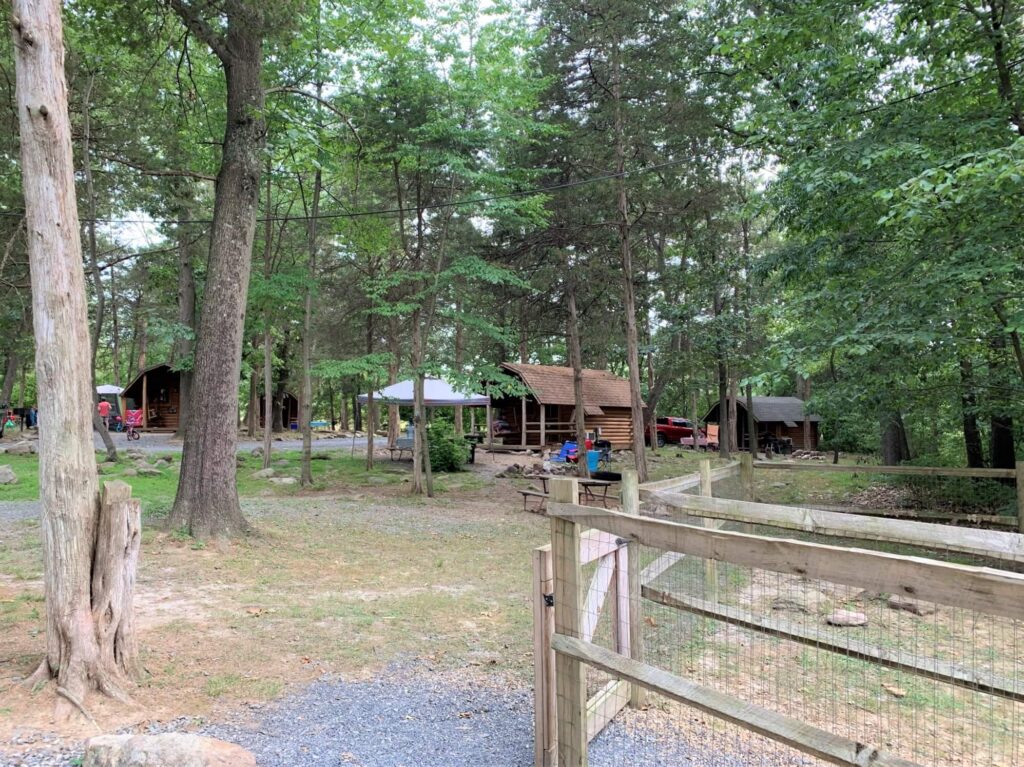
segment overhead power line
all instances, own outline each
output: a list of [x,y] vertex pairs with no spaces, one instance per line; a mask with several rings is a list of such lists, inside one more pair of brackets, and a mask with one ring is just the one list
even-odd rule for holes
[[[319,214],[315,216],[268,216],[256,218],[258,223],[360,218],[378,216],[387,216],[464,206],[537,195],[599,183],[614,179],[646,174],[688,162],[687,158],[669,161],[640,168],[608,173],[598,176],[506,193],[426,205],[421,208],[411,207],[395,207]],[[94,219],[82,218],[80,222],[120,225],[140,224],[145,225],[209,225],[213,223],[213,219],[128,219],[98,217]],[[4,211],[0,215],[6,217],[22,217],[24,212]]]

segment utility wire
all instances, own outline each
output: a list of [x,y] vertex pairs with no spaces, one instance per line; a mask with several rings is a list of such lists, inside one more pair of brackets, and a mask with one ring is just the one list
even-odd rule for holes
[[[598,183],[614,179],[646,174],[688,162],[690,158],[684,158],[635,169],[609,173],[594,177],[507,193],[434,204],[423,206],[424,211],[479,204],[507,199],[536,195]],[[270,216],[257,218],[257,223],[361,218],[366,217],[396,215],[408,213],[416,213],[419,209],[415,207],[394,207],[368,210],[320,214],[314,217],[304,216]],[[99,218],[91,219],[81,218],[82,223],[165,225],[209,225],[213,223],[213,219],[131,219]],[[23,217],[23,212],[0,211],[0,217]]]

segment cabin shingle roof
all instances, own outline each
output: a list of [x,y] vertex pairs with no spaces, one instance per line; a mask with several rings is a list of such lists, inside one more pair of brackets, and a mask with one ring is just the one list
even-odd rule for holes
[[[797,397],[760,397],[754,396],[752,400],[755,420],[759,422],[784,422],[795,423],[802,422],[804,418],[804,401]],[[811,422],[821,422],[820,416],[814,414],[807,416]],[[741,398],[737,403],[745,407],[745,401]]]
[[[539,403],[555,405],[575,405],[572,367],[566,367],[510,363],[502,363],[503,368],[521,378]],[[603,370],[583,369],[583,389],[586,412],[591,413],[603,407],[631,407],[629,384],[627,380]]]

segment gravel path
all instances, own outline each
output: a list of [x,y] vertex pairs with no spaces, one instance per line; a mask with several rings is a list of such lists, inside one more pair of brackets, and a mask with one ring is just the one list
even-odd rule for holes
[[40,511],[38,501],[0,501],[0,522],[14,522],[29,519],[38,519]]
[[[510,691],[452,683],[442,676],[434,677],[399,670],[362,683],[323,679],[299,694],[239,715],[238,722],[206,725],[197,731],[236,743],[255,752],[260,767],[527,767],[533,766],[532,697],[529,690]],[[753,767],[780,767],[807,763],[793,755],[784,760],[766,758],[767,754],[718,739],[710,731],[699,749],[688,745],[679,738],[645,729],[640,712],[627,724],[613,722],[591,745],[589,753],[591,767]],[[69,767],[81,752],[74,749],[57,751],[45,748],[16,757],[0,757],[0,767]],[[154,730],[187,729],[187,720],[157,726]]]

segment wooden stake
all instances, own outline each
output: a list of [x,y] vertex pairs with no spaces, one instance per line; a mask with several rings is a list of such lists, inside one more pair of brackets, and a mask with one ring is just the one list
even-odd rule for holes
[[1017,514],[1018,528],[1019,532],[1024,533],[1024,461],[1016,461],[1016,478],[1015,476],[1017,495]]

